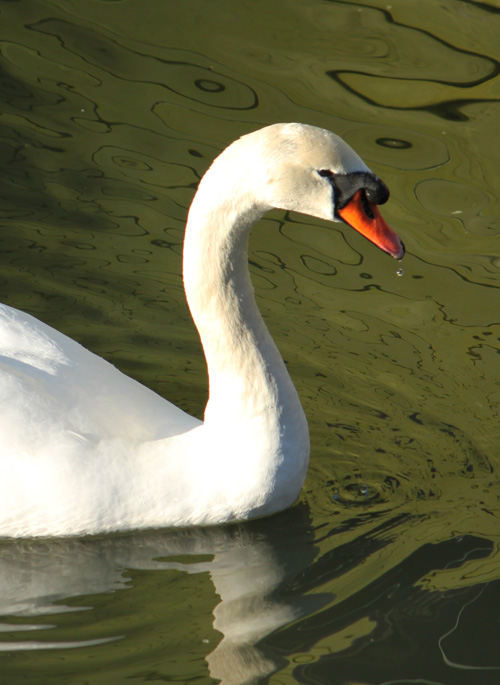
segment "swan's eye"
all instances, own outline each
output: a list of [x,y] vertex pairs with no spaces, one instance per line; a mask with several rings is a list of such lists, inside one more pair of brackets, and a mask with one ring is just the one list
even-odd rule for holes
[[330,178],[334,176],[333,172],[328,169],[322,169],[317,172],[321,177],[325,177]]

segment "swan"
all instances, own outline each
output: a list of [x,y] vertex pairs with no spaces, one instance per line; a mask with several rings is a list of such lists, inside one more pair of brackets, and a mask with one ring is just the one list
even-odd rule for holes
[[288,372],[256,306],[248,270],[247,243],[251,226],[271,208],[297,211],[321,219],[348,224],[396,259],[404,257],[404,245],[380,214],[377,206],[388,200],[388,188],[341,138],[326,130],[300,123],[274,124],[241,137],[220,154],[203,177],[189,211],[183,251],[183,276],[187,301],[202,342],[209,374],[209,397],[203,421],[194,418],[121,372],[71,339],[25,313],[8,306],[0,305],[0,537],[68,536],[160,527],[211,525],[269,515],[293,505],[304,483],[309,457],[309,434],[306,418]]

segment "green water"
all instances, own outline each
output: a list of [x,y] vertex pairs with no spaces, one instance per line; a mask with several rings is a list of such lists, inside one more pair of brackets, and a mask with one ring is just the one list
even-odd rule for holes
[[500,681],[498,609],[500,597],[499,372],[500,309],[499,102],[499,3],[446,0],[376,2],[183,0],[63,0],[47,2],[0,0],[0,298],[58,328],[191,413],[202,416],[207,389],[203,355],[185,303],[181,279],[183,223],[199,179],[217,153],[236,137],[268,123],[293,120],[323,126],[341,134],[392,189],[384,215],[405,241],[408,253],[400,266],[347,228],[281,212],[270,213],[255,230],[250,247],[251,270],[259,305],[291,371],[310,422],[313,458],[299,505],[277,517],[240,526],[77,540],[0,542],[0,682],[19,683],[244,683],[495,685]]

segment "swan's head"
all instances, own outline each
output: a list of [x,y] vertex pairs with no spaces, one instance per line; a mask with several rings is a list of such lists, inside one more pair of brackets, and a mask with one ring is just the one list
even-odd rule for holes
[[307,125],[290,123],[272,125],[242,137],[226,151],[232,159],[233,168],[236,154],[239,163],[238,168],[247,187],[252,187],[254,196],[266,209],[275,208],[295,211],[323,219],[344,222],[359,232],[381,249],[399,260],[405,255],[403,243],[382,217],[377,206],[385,203],[389,196],[388,188],[366,165],[356,153],[338,136],[326,130]]

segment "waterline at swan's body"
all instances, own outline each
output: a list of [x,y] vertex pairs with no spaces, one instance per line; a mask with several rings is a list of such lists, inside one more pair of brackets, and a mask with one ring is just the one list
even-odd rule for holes
[[247,240],[252,225],[273,206],[351,225],[396,259],[404,255],[402,243],[381,217],[376,206],[389,197],[385,186],[340,138],[324,130],[298,124],[278,124],[241,138],[223,152],[204,176],[190,210],[185,237],[183,274],[188,303],[203,344],[209,375],[209,398],[203,423],[190,416],[57,331],[12,307],[0,307],[0,536],[63,535],[86,534],[146,527],[212,524],[270,514],[290,506],[296,500],[305,478],[309,456],[308,426],[297,393],[255,303],[247,266]]

